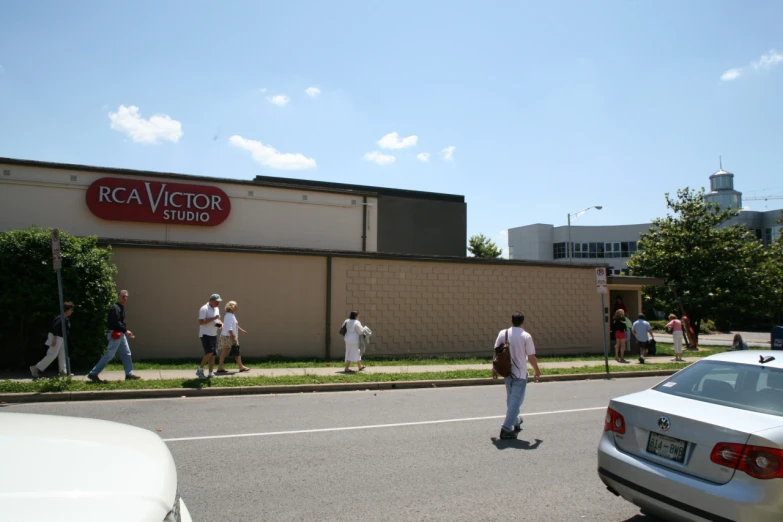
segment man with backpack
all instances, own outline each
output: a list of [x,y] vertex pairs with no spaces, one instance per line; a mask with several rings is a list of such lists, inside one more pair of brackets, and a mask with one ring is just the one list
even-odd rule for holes
[[504,377],[507,397],[507,413],[501,428],[500,439],[516,439],[522,428],[522,418],[520,414],[520,409],[524,400],[527,382],[527,360],[531,364],[534,370],[534,379],[538,379],[541,374],[537,362],[532,336],[523,329],[524,315],[520,312],[515,312],[512,316],[512,327],[499,333],[495,345],[495,356],[493,362],[492,378],[497,379],[499,374]]

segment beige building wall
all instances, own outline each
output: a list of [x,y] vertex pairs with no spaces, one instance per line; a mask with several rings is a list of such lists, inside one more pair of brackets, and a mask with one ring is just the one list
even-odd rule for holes
[[243,355],[258,356],[281,354],[292,357],[325,357],[326,258],[316,256],[272,255],[135,248],[113,248],[113,260],[119,271],[117,278],[118,287],[129,291],[130,297],[126,306],[128,327],[137,337],[129,342],[134,358],[164,358],[201,357],[203,353],[199,338],[198,312],[212,293],[219,293],[225,301],[220,308],[223,317],[225,303],[232,299],[238,303],[237,317],[240,325],[250,333],[239,337]]
[[[599,295],[595,290],[593,270],[579,267],[508,265],[408,260],[332,258],[330,337],[331,358],[343,359],[345,342],[337,330],[352,309],[360,310],[362,322],[375,332],[366,357],[417,355],[489,355],[497,333],[509,325],[512,312],[521,310],[540,354],[603,352]],[[241,337],[242,354],[249,356],[326,357],[327,257],[260,253],[214,252],[122,247],[113,249],[119,287],[129,290],[131,296],[127,304],[128,325],[137,337],[131,344],[134,358],[166,358],[197,357],[202,354],[198,334],[198,310],[213,292],[220,293],[224,301],[237,300],[239,323],[251,334]]]
[[[108,221],[94,216],[86,205],[86,190],[92,182],[102,177],[123,178],[167,182],[163,178],[12,165],[0,165],[0,171],[10,171],[10,176],[0,175],[0,207],[16,211],[4,212],[0,230],[20,229],[35,225],[44,228],[59,228],[73,235],[96,235],[100,237],[158,241],[166,241],[339,250],[362,250],[362,196],[315,191],[284,189],[226,182],[209,182],[198,179],[171,178],[170,182],[217,186],[230,197],[232,210],[225,222],[216,226],[198,226]],[[377,198],[368,198],[366,251],[377,252]]]
[[371,328],[374,336],[366,357],[424,354],[461,354],[490,355],[499,330],[509,326],[512,313],[518,309],[526,315],[526,328],[533,336],[538,352],[543,354],[566,353],[603,352],[603,334],[601,328],[601,301],[595,287],[595,277],[593,268],[479,264],[470,262],[458,263],[350,259],[334,259],[332,274],[332,355],[344,354],[344,342],[337,330],[350,310],[359,310],[363,324]]

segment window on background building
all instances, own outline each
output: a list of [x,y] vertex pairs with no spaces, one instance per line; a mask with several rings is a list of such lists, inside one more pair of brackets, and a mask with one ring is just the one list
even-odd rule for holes
[[762,231],[761,229],[755,229],[755,234],[757,239],[762,240],[763,240]]
[[592,258],[597,258],[597,243],[589,243],[589,257]]
[[597,243],[597,258],[604,258],[605,256],[605,247],[604,243]]
[[575,243],[574,246],[574,258],[580,258],[582,257],[581,253],[581,243]]
[[589,256],[589,247],[588,243],[582,243],[582,258],[588,258]]
[[631,256],[637,251],[637,243],[636,241],[632,241],[630,242],[629,243],[629,252]]
[[765,231],[765,238],[764,243],[765,241],[765,246],[769,246],[772,242],[772,228],[766,228]]
[[559,243],[553,243],[553,259],[561,259],[566,258],[566,242],[561,242]]
[[621,256],[626,258],[630,257],[629,248],[629,243],[627,242],[621,242]]

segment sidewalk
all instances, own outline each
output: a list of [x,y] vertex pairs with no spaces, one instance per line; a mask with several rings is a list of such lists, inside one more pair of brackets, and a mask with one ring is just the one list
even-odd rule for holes
[[[727,333],[703,334],[699,335],[699,346],[702,347],[712,346],[727,347],[731,346],[735,334],[739,333],[750,348],[770,349],[770,333],[756,332],[733,332]],[[657,341],[665,343],[673,343],[672,335],[661,332],[655,332],[654,335]]]
[[[254,377],[263,376],[270,377],[315,375],[323,376],[346,375],[341,367],[318,367],[316,368],[298,368],[252,369],[247,372],[240,373],[234,370],[224,374],[218,374],[213,380],[238,377]],[[492,368],[492,364],[434,365],[383,366],[373,366],[371,361],[367,361],[368,366],[362,373],[372,374],[407,373],[434,373],[464,370],[484,370],[489,372]],[[181,379],[196,379],[196,366],[191,370],[134,370],[135,374],[146,380]],[[599,366],[604,367],[604,360],[574,360],[563,362],[540,362],[538,366],[542,369],[565,368],[575,368]],[[668,363],[672,362],[672,356],[655,356],[648,357],[645,366],[651,370],[655,370],[657,364]],[[629,366],[639,366],[638,359],[629,357],[629,363],[618,363],[613,359],[609,359],[609,364],[616,372]],[[124,379],[124,371],[105,371],[100,374],[100,378],[104,380],[115,381]],[[685,351],[685,362],[697,362],[700,357],[688,357]],[[29,377],[8,380],[20,382],[31,381]],[[73,380],[87,380],[84,374],[74,376]]]

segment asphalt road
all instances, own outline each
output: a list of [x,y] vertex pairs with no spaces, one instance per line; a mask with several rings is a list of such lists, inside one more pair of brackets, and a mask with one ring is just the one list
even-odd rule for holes
[[495,441],[504,411],[505,394],[502,386],[287,395],[34,404],[8,406],[3,410],[69,415],[118,421],[157,431],[168,444],[177,463],[181,492],[196,522],[325,520],[368,521],[474,521],[481,520],[653,522],[634,506],[608,493],[596,475],[596,449],[603,426],[604,411],[610,398],[650,387],[661,378],[637,378],[617,380],[530,384],[523,410],[524,428],[519,441]]

